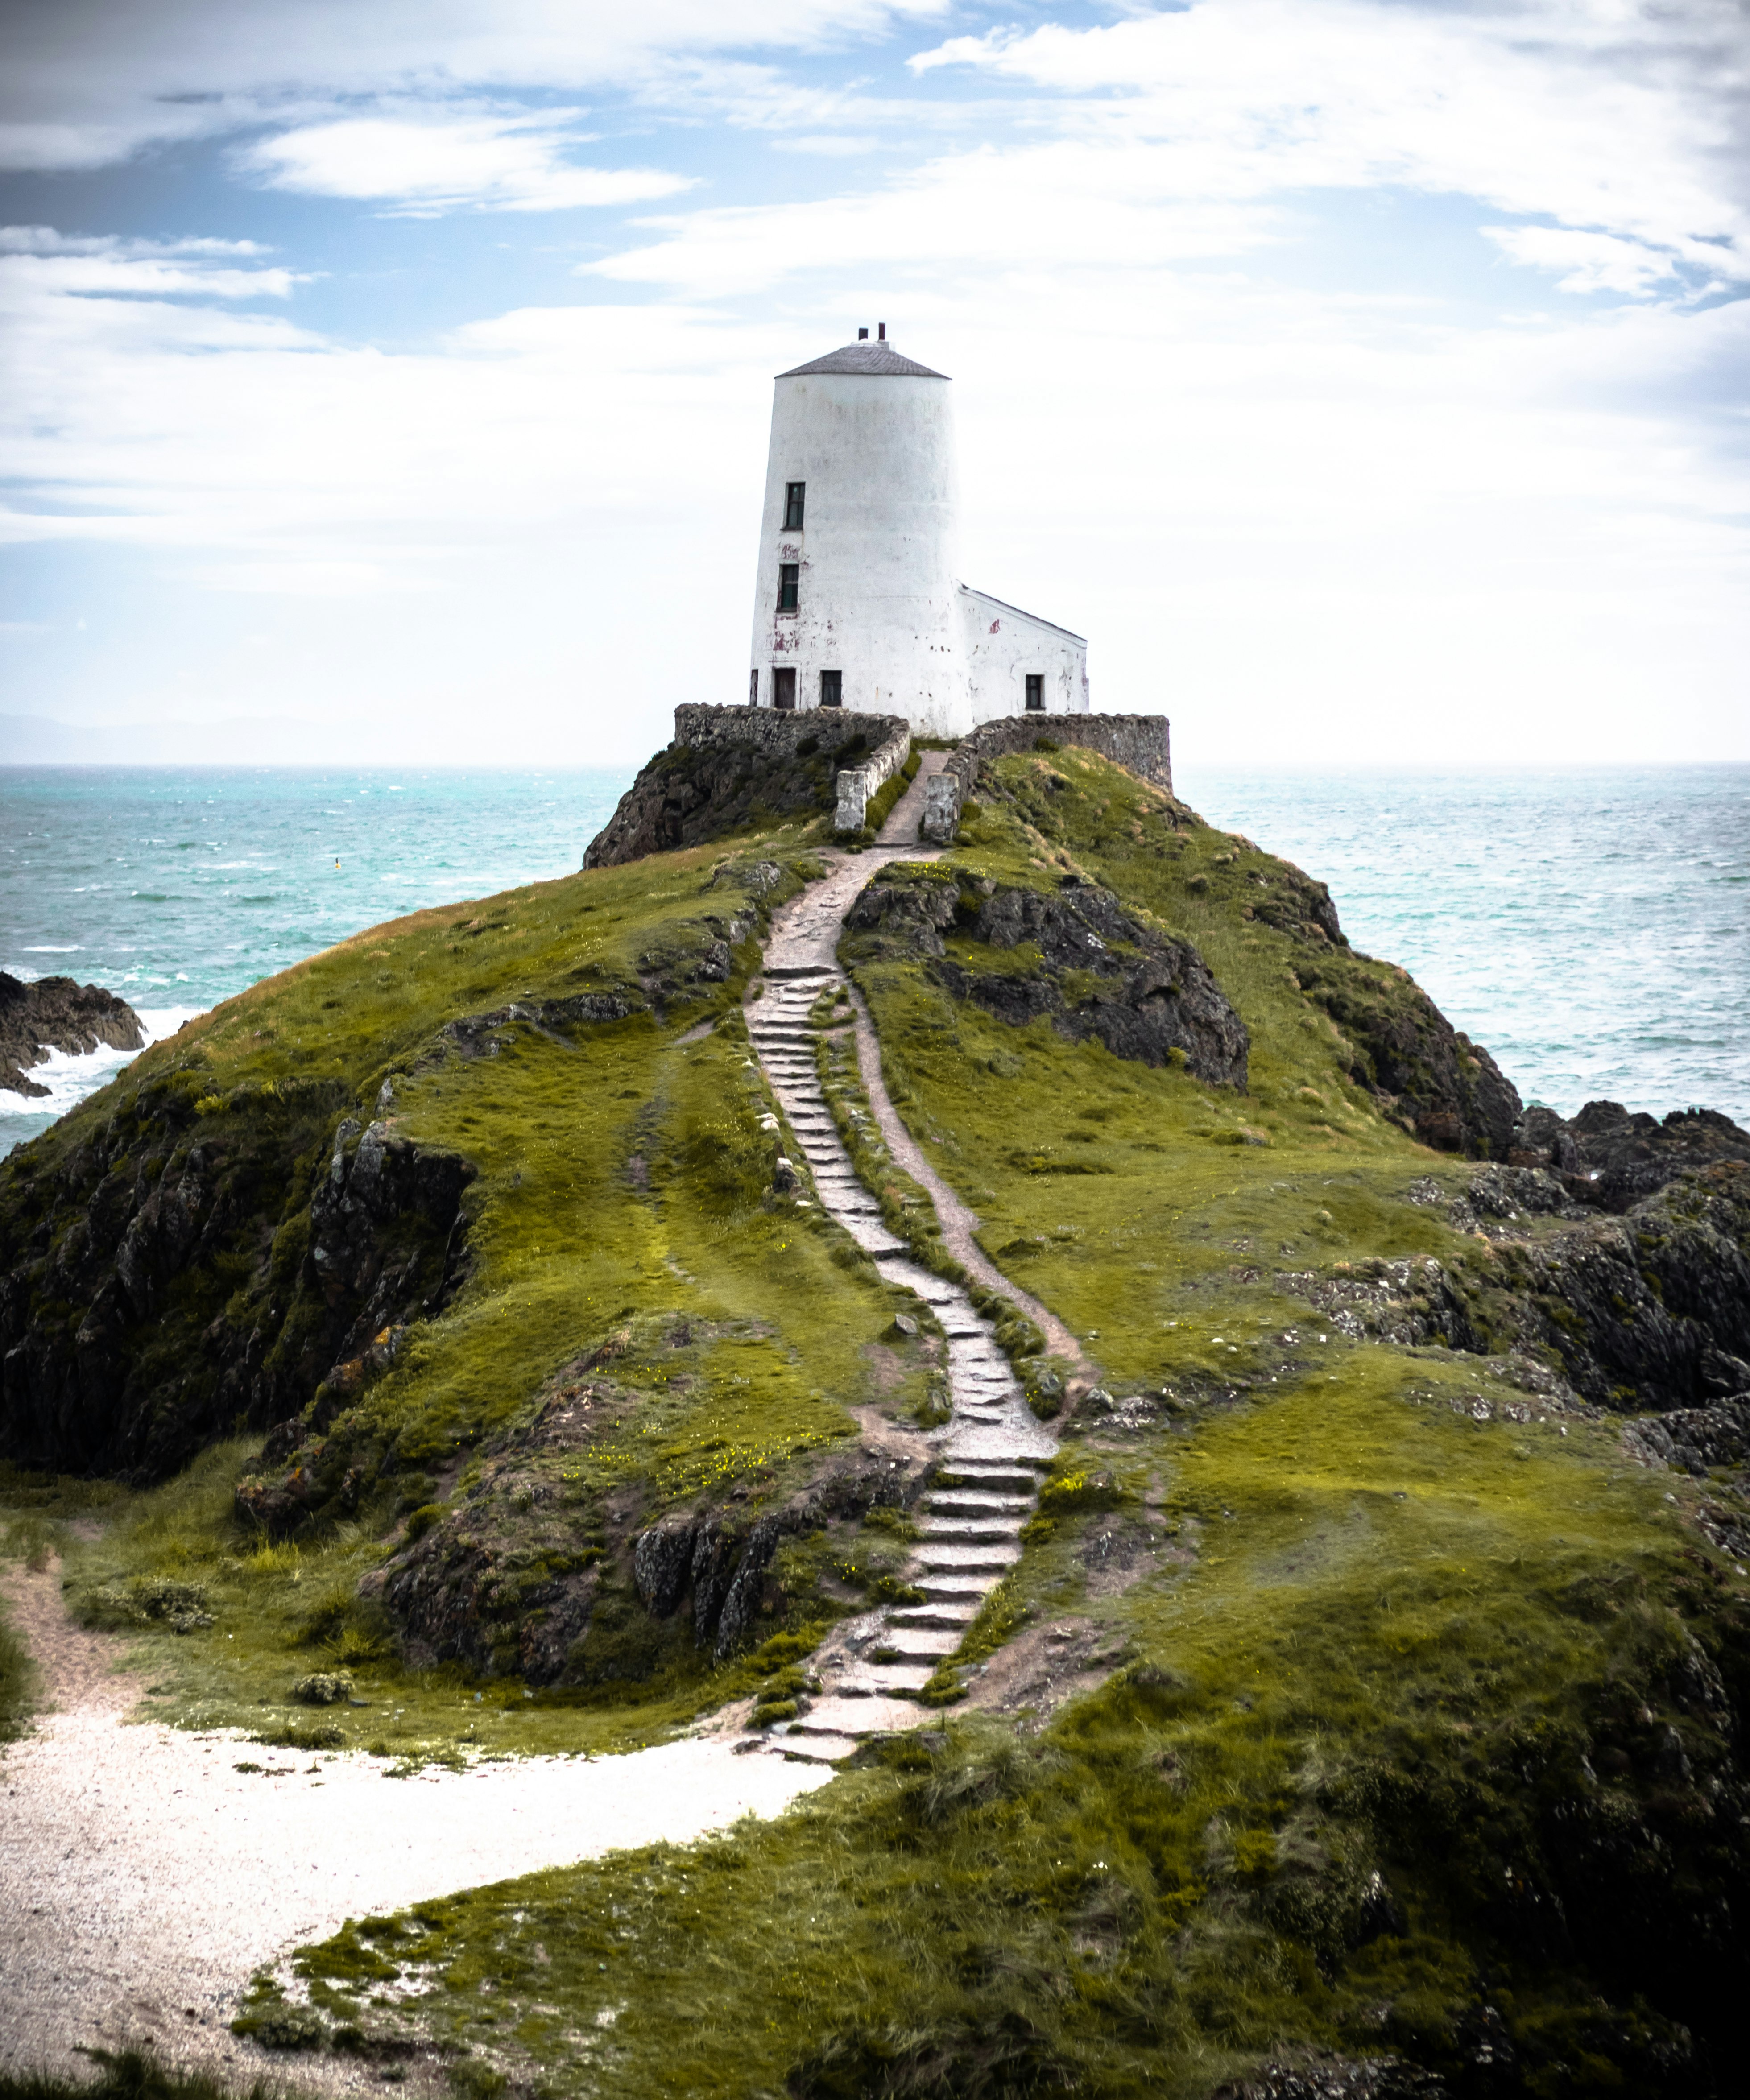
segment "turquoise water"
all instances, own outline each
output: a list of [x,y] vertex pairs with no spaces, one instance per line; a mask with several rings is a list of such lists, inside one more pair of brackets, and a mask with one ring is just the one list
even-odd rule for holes
[[[1662,770],[1319,774],[1182,768],[1178,788],[1211,821],[1238,830],[1328,880],[1354,944],[1408,967],[1458,1026],[1491,1048],[1522,1092],[1568,1113],[1600,1094],[1655,1111],[1704,1104],[1750,1122],[1750,766]],[[135,1005],[156,1035],[289,964],[386,918],[573,871],[630,776],[625,770],[0,769],[0,966],[23,977],[61,973],[108,986]],[[103,1052],[91,1059],[55,1058],[33,1074],[54,1090],[41,1105],[0,1093],[0,1150],[38,1132],[126,1061]]]
[[[156,1038],[252,983],[373,924],[418,909],[572,872],[630,778],[624,770],[524,771],[69,767],[0,769],[0,967],[22,978],[60,973],[102,984],[130,1001]],[[0,1092],[0,1153],[35,1134],[128,1060],[102,1051],[91,1059],[55,1057],[29,1075],[53,1090],[46,1102]]]
[[1328,882],[1352,943],[1408,968],[1457,1026],[1489,1048],[1522,1094],[1571,1114],[1588,1100],[1606,1096],[1661,1115],[1674,1107],[1712,1106],[1750,1124],[1750,765],[1731,766],[1294,774],[1210,769],[1178,778],[1178,790],[1208,818],[1298,863]]

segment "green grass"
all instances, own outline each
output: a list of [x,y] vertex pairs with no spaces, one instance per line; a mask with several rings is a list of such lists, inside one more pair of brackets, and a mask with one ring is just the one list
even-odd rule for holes
[[[350,1928],[294,1965],[329,2022],[369,2024],[373,1993],[392,1981],[441,2037],[558,2093],[973,2092],[1007,2054],[1013,2089],[1196,2094],[1274,2048],[1303,2044],[1447,2062],[1485,1985],[1536,2067],[1602,2049],[1634,2077],[1636,2049],[1661,2024],[1625,1996],[1606,2004],[1583,1964],[1541,1959],[1501,1889],[1540,1879],[1548,1801],[1611,1736],[1617,1705],[1655,1686],[1699,1622],[1673,1606],[1678,1520],[1646,1478],[1622,1479],[1604,1433],[1514,1438],[1408,1392],[1385,1356],[1327,1388],[1306,1385],[1208,1423],[1192,1437],[1126,1451],[1127,1505],[1195,1555],[1107,1599],[1087,1596],[1080,1530],[1064,1521],[1016,1586],[1016,1616],[1093,1614],[1123,1637],[1134,1660],[1109,1684],[1031,1740],[988,1720],[950,1717],[944,1751],[902,1747],[768,1826],[536,1876]],[[1377,1868],[1389,1880],[1399,1929],[1363,1937],[1367,1884]],[[1667,1698],[1659,1704],[1701,1762],[1722,1749]]]
[[1051,839],[991,802],[943,872],[1031,880],[1072,861],[1197,943],[1253,1033],[1252,1090],[1240,1097],[953,1005],[914,964],[862,965],[894,1098],[942,1170],[982,1214],[992,1255],[1071,1322],[1116,1392],[1156,1403],[1076,1422],[1025,1550],[937,1687],[964,1701],[982,1663],[1034,1630],[1081,1627],[1124,1664],[1100,1690],[1020,1727],[951,1704],[941,1749],[909,1738],[770,1825],[534,1877],[356,1926],[298,1957],[294,1974],[330,2023],[369,2026],[381,1988],[482,2067],[560,2093],[1209,2093],[1226,2076],[1287,2050],[1400,2051],[1471,2088],[1474,2023],[1493,2005],[1532,2094],[1694,2093],[1707,2085],[1680,2027],[1717,2027],[1738,1956],[1699,1920],[1747,1874],[1743,1833],[1711,1818],[1708,1789],[1735,1785],[1721,1710],[1697,1683],[1750,1688],[1747,1587],[1690,1524],[1697,1488],[1628,1466],[1611,1425],[1552,1420],[1451,1349],[1348,1342],[1277,1276],[1432,1255],[1461,1277],[1485,1256],[1408,1193],[1425,1179],[1456,1189],[1469,1170],[1417,1146],[1355,1081],[1354,1051],[1289,976],[1301,942],[1243,915],[1226,886],[1260,871],[1245,844],[1162,818],[1162,799],[1087,754],[1059,753]]
[[0,1610],[0,1743],[15,1740],[25,1731],[34,1703],[36,1681],[34,1667],[24,1644],[15,1634],[3,1612]]
[[[381,1612],[357,1606],[311,1633],[312,1599],[347,1596],[401,1543],[400,1520],[416,1508],[449,1514],[489,1464],[516,1463],[526,1489],[555,1498],[548,1558],[624,1554],[640,1524],[682,1505],[710,1510],[733,1493],[748,1522],[797,1491],[855,1436],[852,1406],[913,1412],[927,1389],[923,1362],[875,1348],[899,1302],[836,1225],[771,1194],[772,1143],[758,1123],[771,1105],[739,1017],[756,918],[748,890],[713,871],[787,855],[780,897],[814,871],[788,834],[581,876],[377,929],[226,1004],[51,1132],[7,1191],[15,1203],[76,1166],[94,1132],[125,1131],[167,1087],[194,1099],[164,1171],[173,1175],[191,1145],[265,1177],[263,1154],[291,1139],[273,1104],[292,1071],[313,1101],[304,1155],[268,1192],[283,1215],[272,1243],[238,1274],[219,1265],[178,1279],[182,1295],[147,1339],[183,1386],[193,1319],[246,1332],[270,1300],[298,1308],[317,1299],[302,1269],[308,1192],[345,1108],[365,1118],[393,1071],[395,1134],[467,1159],[470,1278],[441,1316],[414,1323],[389,1370],[338,1410],[319,1392],[302,1448],[271,1464],[250,1437],[219,1437],[173,1480],[118,1503],[99,1544],[66,1543],[76,1608],[135,1639],[164,1717],[426,1755],[483,1741],[481,1708],[503,1708],[516,1725],[502,1739],[529,1749],[647,1738],[723,1695],[724,1674],[678,1638],[646,1659],[638,1681],[590,1692],[581,1682],[525,1702],[519,1683],[486,1691],[457,1666],[414,1672],[396,1661]],[[444,1020],[506,1004],[639,982],[665,969],[683,981],[665,1011],[548,1033],[512,1025],[493,1057],[435,1055]],[[523,1447],[538,1404],[589,1361],[617,1396],[606,1422],[561,1450]],[[290,1539],[265,1537],[232,1502],[239,1478],[275,1481],[292,1467],[306,1483],[312,1513]],[[362,1710],[297,1710],[289,1690],[342,1636],[368,1651],[358,1665]],[[684,982],[710,926],[736,917],[744,930],[727,981]],[[169,1582],[203,1587],[213,1623],[177,1634],[145,1592]],[[773,1626],[827,1621],[845,1604],[823,1591],[784,1599]],[[32,1499],[26,1476],[0,1481],[0,1514]]]
[[[91,2051],[94,2074],[87,2078],[64,2078],[51,2073],[0,2071],[0,2100],[219,2100],[232,2089],[210,2074],[168,2068],[141,2051]],[[274,2089],[263,2080],[249,2087],[250,2100],[267,2100]]]
[[[940,1170],[981,1215],[992,1256],[1076,1330],[1122,1405],[1076,1415],[1019,1564],[938,1684],[948,1706],[774,1823],[546,1873],[350,1925],[259,1984],[249,2018],[307,2044],[391,2054],[415,2032],[437,2040],[464,2091],[508,2079],[548,2095],[1206,2094],[1236,2071],[1302,2049],[1406,2055],[1480,2093],[1475,2025],[1491,2006],[1536,2100],[1607,2092],[1688,2098],[1710,2088],[1694,2045],[1731,2045],[1749,1855],[1729,1714],[1750,1696],[1747,1586],[1693,1522],[1705,1485],[1629,1466],[1611,1424],[1552,1418],[1455,1349],[1346,1340],[1284,1277],[1432,1257],[1482,1304],[1488,1257],[1410,1190],[1463,1186],[1469,1169],[1418,1146],[1365,1090],[1358,1051],[1299,986],[1313,938],[1261,915],[1295,895],[1293,875],[1086,752],[1004,761],[1013,794],[968,811],[964,843],[929,880],[1050,880],[1073,866],[1195,943],[1252,1031],[1251,1089],[1243,1096],[956,1005],[915,963],[860,964],[894,1099]],[[247,1444],[214,1447],[179,1480],[122,1505],[73,1571],[91,1608],[126,1617],[175,1718],[339,1731],[404,1758],[630,1745],[738,1691],[784,1705],[824,1621],[895,1568],[898,1533],[795,1539],[781,1555],[785,1604],[757,1650],[721,1670],[670,1648],[640,1681],[541,1694],[378,1657],[356,1583],[383,1559],[400,1508],[479,1509],[493,1480],[525,1480],[586,1540],[624,1503],[637,1519],[741,1489],[766,1508],[830,1459],[888,1349],[890,1414],[926,1404],[924,1359],[894,1352],[890,1299],[833,1227],[770,1198],[762,1096],[736,1021],[681,1040],[736,985],[687,1008],[414,1071],[397,1099],[405,1130],[472,1160],[473,1277],[328,1436],[369,1483],[358,1509],[278,1544],[249,1533],[228,1501]],[[608,872],[546,902],[603,972],[628,971],[697,900],[709,856],[676,855]],[[1050,1714],[979,1712],[979,1665],[1057,1631],[1122,1660],[1105,1683]],[[515,1440],[581,1361],[619,1395],[599,1434],[535,1457]],[[290,1683],[325,1665],[348,1667],[369,1708],[295,1710]],[[1414,997],[1399,974],[1322,951],[1377,1001]],[[621,914],[612,950],[581,934],[585,902]],[[829,1057],[841,1114],[863,1104]]]

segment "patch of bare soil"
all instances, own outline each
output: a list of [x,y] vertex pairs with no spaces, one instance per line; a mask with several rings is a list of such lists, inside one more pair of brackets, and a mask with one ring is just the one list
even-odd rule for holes
[[1067,1701],[1098,1689],[1126,1657],[1127,1650],[1120,1635],[1085,1619],[1067,1617],[1026,1630],[1010,1639],[969,1682],[963,1708],[999,1714],[1017,1720],[1025,1730],[1036,1729]]
[[125,1645],[113,1637],[82,1629],[68,1617],[63,1601],[60,1561],[52,1559],[47,1568],[36,1572],[15,1563],[0,1564],[0,1598],[10,1621],[29,1651],[38,1672],[39,1707],[46,1711],[83,1710],[125,1713],[144,1689],[141,1678],[125,1667]]

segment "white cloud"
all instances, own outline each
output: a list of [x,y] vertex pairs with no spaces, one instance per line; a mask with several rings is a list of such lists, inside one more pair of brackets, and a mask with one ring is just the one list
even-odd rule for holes
[[565,0],[11,0],[7,11],[7,64],[0,77],[0,165],[43,170],[108,165],[152,143],[223,135],[286,114],[311,95],[462,95],[473,90],[591,89],[645,79],[677,56],[750,48],[812,51],[883,33],[896,22],[944,13],[949,0],[643,0],[635,7]]
[[344,117],[301,126],[257,142],[241,158],[245,167],[265,177],[270,186],[314,194],[382,202],[403,216],[430,216],[463,206],[527,211],[617,205],[669,196],[691,187],[693,179],[649,168],[601,168],[576,165],[568,157],[577,141],[570,123],[580,112],[562,109],[533,114],[448,109]]
[[1680,276],[1680,258],[1671,253],[1612,235],[1575,229],[1525,226],[1513,227],[1485,226],[1480,231],[1514,262],[1558,274],[1558,289],[1580,293],[1613,291],[1638,297],[1669,289]]
[[[52,311],[49,302],[73,295],[244,300],[266,297],[284,300],[306,276],[285,268],[253,263],[265,250],[254,242],[194,239],[161,242],[108,236],[68,237],[47,227],[0,227],[0,256],[12,258],[0,264],[0,315],[28,330],[32,319]],[[236,267],[232,258],[254,267]]]
[[[1093,636],[1096,704],[1173,712],[1187,752],[1438,757],[1461,724],[1467,755],[1676,757],[1743,751],[1750,590],[1742,396],[1750,309],[1697,297],[1747,272],[1741,14],[1708,0],[1536,0],[1496,12],[1354,0],[1202,0],[1179,12],[951,42],[919,56],[917,104],[723,55],[739,39],[818,46],[893,20],[876,6],[660,0],[632,23],[554,2],[374,3],[267,9],[259,48],[202,0],[162,0],[157,14],[183,82],[223,93],[189,121],[263,129],[257,177],[406,212],[574,202],[578,117],[506,108],[511,90],[615,79],[655,115],[721,129],[696,159],[734,196],[727,133],[760,134],[759,195],[771,185],[767,143],[820,157],[788,164],[779,201],[670,210],[556,296],[403,350],[360,348],[247,303],[295,289],[277,258],[216,245],[71,240],[27,229],[1,257],[0,467],[23,492],[6,532],[131,548],[152,575],[162,631],[62,666],[95,694],[200,691],[217,708],[401,712],[417,729],[444,712],[497,739],[519,716],[635,756],[675,698],[739,693],[771,374],[875,320],[956,380],[964,436],[968,578]],[[1330,228],[1377,210],[1407,242],[1452,234],[1469,278],[1363,276]],[[113,18],[132,58],[86,86],[93,121],[119,126],[153,73],[132,15]],[[827,154],[880,139],[877,170],[833,170]],[[231,648],[228,620],[275,638]]]
[[262,245],[249,240],[223,240],[205,237],[186,237],[167,241],[126,240],[114,236],[69,236],[51,227],[18,225],[0,227],[0,253],[110,255],[120,254],[189,256],[256,257],[269,252]]
[[919,73],[957,67],[1053,92],[1061,99],[1055,124],[1112,153],[1142,148],[1157,194],[1243,199],[1294,191],[1399,186],[1454,195],[1670,249],[1722,276],[1750,282],[1750,169],[1745,152],[1750,25],[1732,0],[1680,0],[1655,6],[1632,0],[1539,0],[1497,11],[1378,5],[1377,0],[1198,0],[1188,8],[1085,30],[1059,25],[954,39],[910,61]]

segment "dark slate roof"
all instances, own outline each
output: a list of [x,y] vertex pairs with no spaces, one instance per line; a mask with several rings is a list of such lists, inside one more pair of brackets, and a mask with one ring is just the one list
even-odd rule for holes
[[944,379],[948,377],[903,356],[886,342],[858,341],[777,376],[785,377],[833,373],[934,377]]

